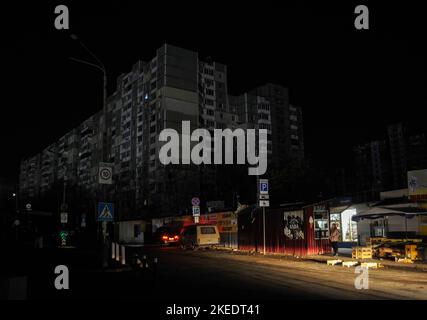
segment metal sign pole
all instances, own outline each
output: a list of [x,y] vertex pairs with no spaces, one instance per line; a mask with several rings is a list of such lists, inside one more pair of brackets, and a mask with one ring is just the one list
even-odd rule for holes
[[[107,258],[108,253],[107,232],[107,222],[105,221],[102,222],[103,246],[103,255],[102,266],[103,268],[107,268],[108,266],[108,256]],[[103,185],[103,193],[104,201],[107,201],[107,185]],[[105,112],[104,115],[104,125],[106,125],[105,121],[106,123]],[[105,130],[104,133],[105,135]]]
[[263,254],[266,255],[266,232],[265,225],[266,227],[265,218],[265,207],[263,207]]

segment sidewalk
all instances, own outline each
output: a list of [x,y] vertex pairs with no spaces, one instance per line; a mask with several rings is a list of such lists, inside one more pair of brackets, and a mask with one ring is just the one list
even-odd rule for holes
[[[367,259],[363,260],[359,259],[351,259],[351,249],[341,248],[339,250],[339,256],[335,257],[331,255],[310,255],[298,257],[293,257],[293,256],[274,253],[267,253],[264,257],[275,259],[280,258],[300,260],[310,261],[327,264],[326,263],[327,260],[333,260],[337,259],[344,261],[372,262],[378,263],[387,268],[408,270],[409,271],[418,271],[427,272],[427,263],[418,261],[412,264],[405,263],[382,259]],[[227,251],[231,253],[238,254],[263,255],[259,252],[256,253],[247,251],[239,250],[223,247],[217,247],[214,249],[222,251]]]
[[331,260],[338,259],[344,261],[349,261],[368,262],[374,262],[378,263],[387,268],[400,269],[422,271],[427,272],[427,263],[421,262],[408,263],[396,262],[390,260],[382,259],[363,259],[365,260],[357,259],[352,259],[351,257],[340,255],[336,257],[329,255],[309,255],[310,256],[301,257],[306,260],[311,260],[317,262],[322,262],[326,263],[327,260]]

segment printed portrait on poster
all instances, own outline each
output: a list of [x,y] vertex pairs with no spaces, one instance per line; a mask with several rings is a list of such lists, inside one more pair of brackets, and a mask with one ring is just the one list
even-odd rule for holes
[[287,239],[296,240],[300,239],[304,239],[303,222],[303,211],[291,211],[289,212],[284,212],[284,234]]

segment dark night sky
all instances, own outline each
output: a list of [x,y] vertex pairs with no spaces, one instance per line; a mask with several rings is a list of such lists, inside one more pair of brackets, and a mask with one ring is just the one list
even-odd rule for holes
[[[140,1],[92,4],[61,1],[48,5],[42,5],[34,2],[30,5],[2,6],[2,65],[3,85],[0,134],[2,152],[0,177],[16,178],[20,159],[39,151],[102,107],[102,78],[100,72],[67,60],[69,56],[85,59],[91,59],[68,35],[75,32],[104,62],[109,74],[109,94],[114,90],[116,77],[123,72],[128,72],[135,61],[153,58],[156,49],[166,42],[197,51],[201,57],[210,56],[215,60],[227,64],[230,93],[237,94],[266,82],[274,82],[290,87],[292,103],[303,107],[306,149],[317,165],[343,165],[347,160],[346,152],[352,145],[383,135],[386,124],[400,120],[407,121],[413,126],[422,126],[426,119],[422,112],[426,107],[426,51],[423,47],[426,37],[426,20],[421,9],[405,1],[397,4],[364,2],[370,8],[370,31],[357,31],[354,27],[354,8],[358,3],[348,1],[344,4],[319,1],[278,2],[264,1],[260,3],[221,1]],[[54,29],[54,7],[58,4],[67,4],[70,10],[70,31]]]

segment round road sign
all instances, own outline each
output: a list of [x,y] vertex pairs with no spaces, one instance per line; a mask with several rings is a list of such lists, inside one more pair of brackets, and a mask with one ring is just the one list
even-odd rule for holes
[[193,197],[191,201],[192,205],[195,206],[199,206],[200,204],[200,199],[196,197]]
[[109,180],[111,177],[111,169],[109,168],[104,168],[100,170],[100,175],[101,179],[105,180]]

